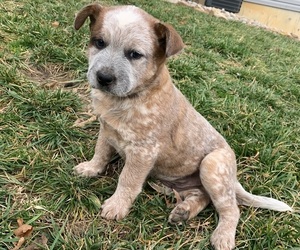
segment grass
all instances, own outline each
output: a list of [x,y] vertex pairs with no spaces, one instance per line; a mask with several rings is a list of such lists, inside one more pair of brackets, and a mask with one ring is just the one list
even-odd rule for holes
[[[11,249],[17,240],[13,234],[19,217],[34,227],[33,234],[26,241],[25,246],[30,246],[44,235],[48,240],[45,249],[210,249],[209,238],[217,222],[217,215],[213,207],[209,207],[185,225],[173,226],[166,223],[173,199],[159,194],[146,185],[127,218],[119,222],[103,220],[99,215],[100,204],[114,192],[122,162],[113,163],[105,177],[89,179],[79,178],[72,174],[72,167],[84,160],[92,157],[98,130],[97,122],[89,122],[82,128],[72,126],[79,119],[86,120],[91,117],[88,102],[88,88],[85,75],[87,68],[85,49],[88,39],[88,25],[76,33],[72,27],[74,15],[88,1],[60,1],[23,0],[0,2],[0,217],[0,249]],[[186,7],[173,5],[158,0],[148,1],[144,0],[116,1],[101,1],[106,4],[135,4],[161,19],[174,25],[185,41],[186,47],[182,54],[168,62],[170,70],[176,84],[192,103],[226,138],[237,154],[239,168],[238,177],[244,187],[254,193],[281,199],[299,210],[300,124],[300,47],[298,41],[236,22],[227,21],[203,14]],[[241,218],[238,226],[236,239],[237,249],[294,249],[300,246],[300,234],[299,213],[280,213],[266,210],[241,207]]]

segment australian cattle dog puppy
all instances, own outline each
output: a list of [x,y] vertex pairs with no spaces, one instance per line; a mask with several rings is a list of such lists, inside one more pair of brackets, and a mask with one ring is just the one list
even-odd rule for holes
[[162,22],[139,8],[131,6],[104,7],[96,3],[87,6],[80,10],[75,19],[75,29],[78,30],[89,17],[90,23],[90,43],[88,49],[89,66],[87,75],[90,84],[94,110],[100,121],[100,131],[93,158],[76,166],[74,170],[76,174],[86,177],[96,176],[104,172],[109,161],[116,152],[125,159],[125,164],[120,175],[115,193],[103,203],[101,216],[107,219],[122,219],[127,215],[135,199],[140,192],[148,176],[152,176],[178,192],[182,200],[170,213],[169,220],[173,224],[193,218],[211,202],[218,212],[219,222],[211,238],[212,245],[218,250],[229,250],[235,247],[235,233],[239,218],[239,205],[253,206],[282,211],[292,210],[285,203],[269,198],[253,195],[244,190],[236,178],[237,171],[235,154],[225,140],[209,123],[206,119],[197,112],[173,83],[166,65],[167,58],[180,52],[184,46],[182,39],[172,26]]

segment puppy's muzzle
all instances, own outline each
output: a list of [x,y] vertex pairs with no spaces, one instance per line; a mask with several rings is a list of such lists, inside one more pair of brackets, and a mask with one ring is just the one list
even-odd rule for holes
[[96,74],[97,83],[100,89],[104,88],[107,89],[116,82],[116,78],[113,74],[109,73],[101,72],[103,71],[98,71]]

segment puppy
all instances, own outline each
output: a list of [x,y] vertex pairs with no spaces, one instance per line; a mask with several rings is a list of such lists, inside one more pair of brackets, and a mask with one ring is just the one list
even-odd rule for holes
[[89,17],[91,37],[88,52],[89,66],[87,75],[90,84],[94,110],[100,120],[100,130],[93,158],[76,166],[74,170],[76,174],[86,177],[93,177],[104,172],[107,164],[114,153],[119,153],[125,160],[125,165],[120,175],[115,193],[103,203],[101,216],[107,219],[122,219],[127,215],[135,199],[141,191],[147,177],[151,175],[180,194],[182,201],[174,208],[169,217],[171,223],[181,222],[193,218],[211,202],[218,212],[219,222],[211,238],[212,245],[219,250],[233,249],[235,245],[235,233],[239,217],[238,204],[266,208],[281,211],[292,210],[289,206],[277,200],[253,195],[245,191],[236,178],[236,163],[235,154],[222,136],[196,111],[172,82],[165,63],[167,58],[180,52],[184,46],[181,38],[171,25],[163,23],[137,7],[131,6],[103,7],[97,4],[92,4],[83,8],[77,15],[75,21],[75,29],[78,30]]

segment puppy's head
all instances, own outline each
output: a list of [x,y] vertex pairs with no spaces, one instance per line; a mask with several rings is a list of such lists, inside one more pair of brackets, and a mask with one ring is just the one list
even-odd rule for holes
[[89,16],[91,37],[88,51],[89,63],[88,77],[91,87],[116,96],[125,97],[141,91],[155,81],[167,57],[169,57],[181,51],[184,45],[181,38],[171,25],[164,24],[139,8],[132,6],[104,7],[97,4],[92,4],[83,8],[77,15],[75,21],[75,29],[78,30]]

